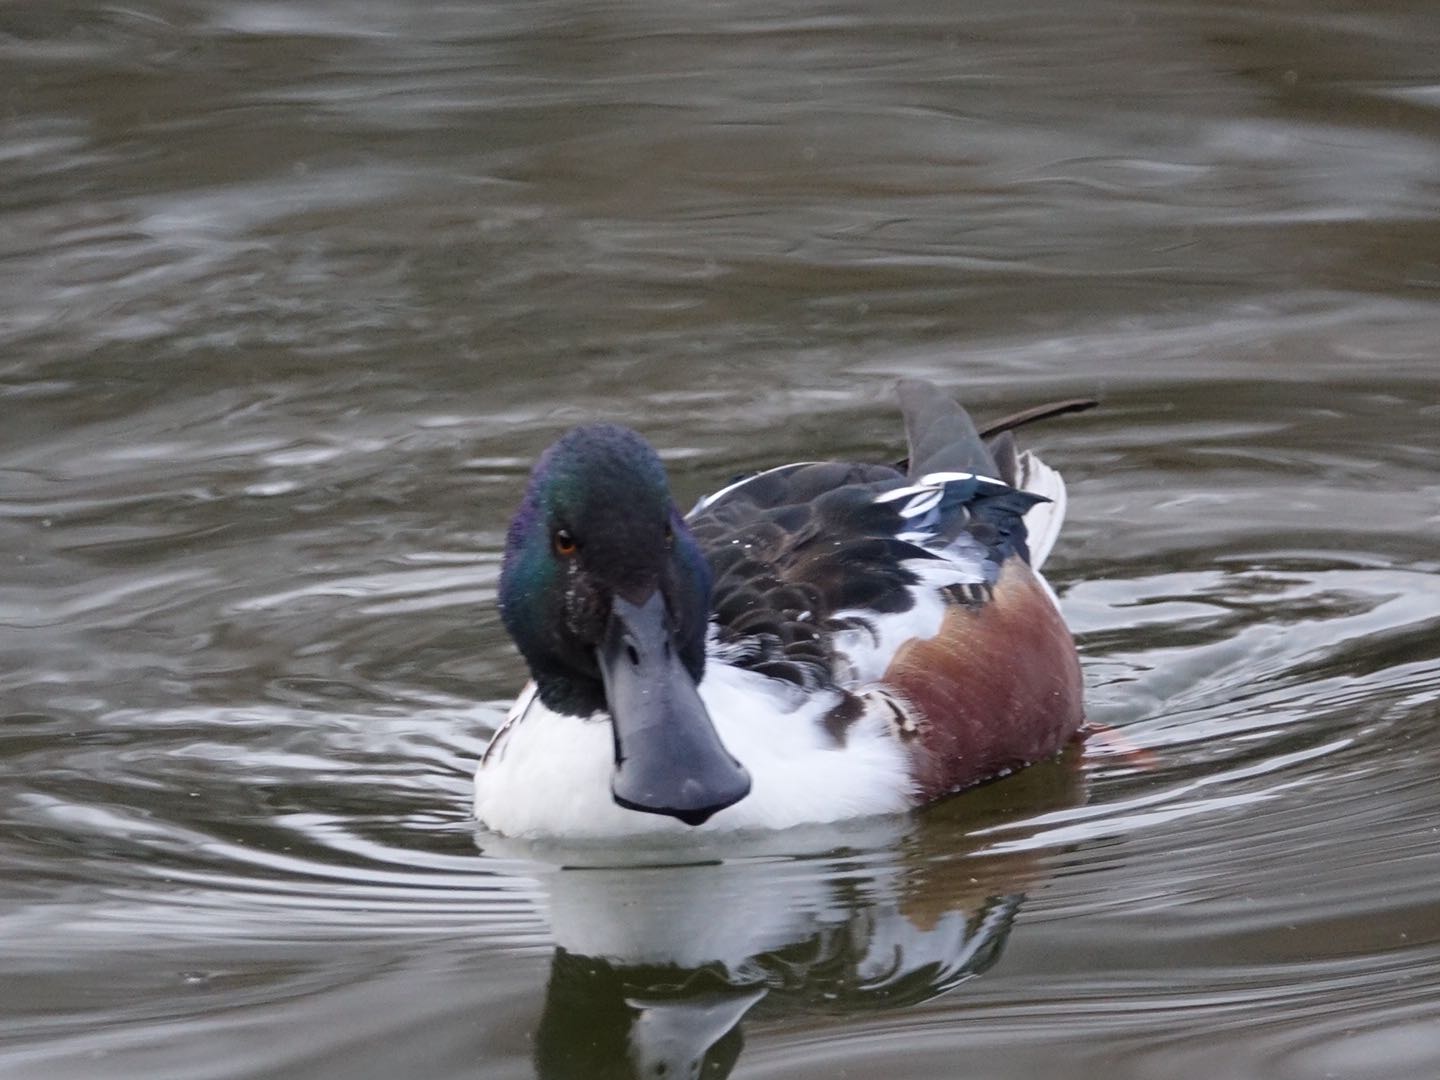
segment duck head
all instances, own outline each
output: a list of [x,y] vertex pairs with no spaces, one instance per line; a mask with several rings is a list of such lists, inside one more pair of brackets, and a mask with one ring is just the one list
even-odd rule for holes
[[582,716],[607,712],[612,726],[615,766],[610,790],[618,805],[641,812],[665,814],[695,826],[749,794],[750,777],[722,744],[696,689],[704,670],[711,581],[707,563],[672,501],[664,468],[653,448],[636,432],[612,424],[574,428],[540,456],[508,532],[500,584],[501,619],[529,666],[542,702],[554,712]]

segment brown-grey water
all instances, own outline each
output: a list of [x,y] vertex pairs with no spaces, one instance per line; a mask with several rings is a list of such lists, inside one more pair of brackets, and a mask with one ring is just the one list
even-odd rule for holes
[[[1440,1050],[1440,19],[1426,2],[858,2],[75,2],[0,6],[0,1072],[7,1080],[606,1076],[1434,1079]],[[895,455],[899,431],[888,388],[903,374],[936,379],[987,417],[1060,395],[1096,394],[1105,405],[1031,436],[1071,482],[1070,524],[1050,568],[1085,659],[1091,717],[1117,735],[907,821],[785,837],[681,867],[562,869],[544,852],[499,849],[471,827],[468,776],[523,673],[493,608],[501,536],[529,462],[567,424],[599,416],[637,426],[662,448],[683,501],[743,470],[803,457]]]

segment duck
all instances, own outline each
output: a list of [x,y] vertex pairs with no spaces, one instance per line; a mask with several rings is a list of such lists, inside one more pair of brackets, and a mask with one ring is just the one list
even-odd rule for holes
[[930,382],[906,378],[896,389],[908,447],[906,458],[889,462],[802,461],[742,475],[681,513],[657,450],[633,429],[605,422],[570,429],[538,457],[506,535],[498,592],[501,620],[532,676],[483,753],[475,775],[475,815],[482,827],[503,837],[545,841],[631,841],[836,824],[905,813],[1056,755],[1083,729],[1083,681],[1076,646],[1041,568],[1059,536],[1068,501],[1062,476],[1014,439],[1017,427],[1096,405],[1086,398],[1032,407],[979,429],[962,405]]

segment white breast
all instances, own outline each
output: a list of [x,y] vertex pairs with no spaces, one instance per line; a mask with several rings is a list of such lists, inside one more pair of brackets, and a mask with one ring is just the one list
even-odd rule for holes
[[528,687],[485,755],[476,774],[476,817],[489,829],[508,836],[581,840],[633,836],[681,841],[698,829],[708,832],[775,829],[903,812],[913,805],[906,755],[892,728],[893,711],[880,705],[866,711],[838,740],[820,721],[839,698],[834,692],[816,695],[792,694],[788,685],[755,673],[712,662],[698,690],[724,744],[749,772],[753,783],[749,796],[694,828],[672,818],[622,809],[611,798],[610,783],[614,757],[610,722],[602,715],[584,719],[550,712]]

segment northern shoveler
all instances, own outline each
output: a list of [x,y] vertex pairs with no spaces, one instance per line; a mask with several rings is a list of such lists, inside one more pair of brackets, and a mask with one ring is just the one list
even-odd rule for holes
[[960,406],[929,384],[908,379],[898,386],[910,455],[897,465],[806,462],[760,471],[701,499],[686,516],[675,507],[661,460],[640,434],[602,423],[572,430],[540,456],[508,533],[500,582],[501,617],[534,676],[482,757],[476,776],[476,816],[490,830],[511,836],[574,839],[710,830],[770,829],[901,812],[1050,756],[1075,734],[1083,721],[1082,680],[1075,648],[1050,588],[1037,572],[1059,533],[1066,503],[1062,478],[1031,452],[1017,453],[1011,431],[1024,423],[1095,404],[1080,399],[1028,410],[979,430]]

